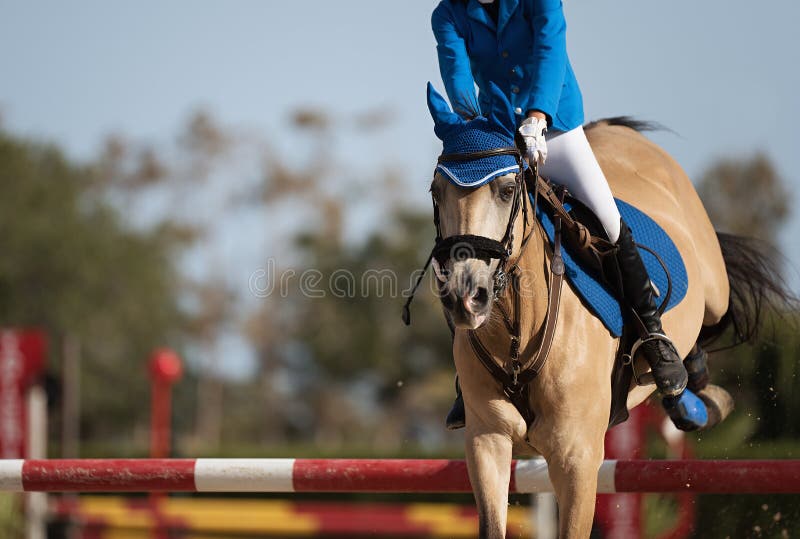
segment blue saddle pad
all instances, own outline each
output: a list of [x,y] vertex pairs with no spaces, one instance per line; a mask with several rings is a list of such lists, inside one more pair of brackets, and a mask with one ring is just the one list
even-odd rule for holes
[[[637,243],[655,251],[667,267],[672,283],[671,294],[665,312],[677,305],[685,297],[688,286],[688,279],[684,263],[680,254],[670,237],[655,221],[633,206],[619,199],[615,199],[618,208],[623,219],[632,231],[634,238]],[[572,255],[568,246],[564,246],[563,253],[567,279],[582,300],[616,338],[622,334],[624,321],[620,305],[614,294],[607,289],[594,274],[582,267]],[[656,257],[645,249],[639,248],[642,258],[652,281],[660,293],[656,300],[659,305],[664,301],[668,288],[668,280],[667,275]],[[552,219],[538,206],[537,215],[553,247],[554,225]]]

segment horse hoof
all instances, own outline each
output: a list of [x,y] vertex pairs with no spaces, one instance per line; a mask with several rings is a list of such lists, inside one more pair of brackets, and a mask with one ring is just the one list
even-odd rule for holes
[[725,419],[731,412],[734,408],[734,401],[731,395],[723,388],[709,383],[698,395],[705,404],[708,412],[708,421],[704,429],[710,428],[716,425]]
[[665,410],[675,426],[680,430],[687,431],[695,431],[706,427],[708,423],[708,412],[705,402],[696,395],[690,389],[685,389],[680,395],[672,397],[665,397],[662,401]]

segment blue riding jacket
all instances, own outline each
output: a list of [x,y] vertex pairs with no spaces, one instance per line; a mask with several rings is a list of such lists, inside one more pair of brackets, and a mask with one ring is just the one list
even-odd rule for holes
[[[550,129],[568,131],[582,124],[584,119],[581,93],[567,55],[566,44],[566,25],[561,0],[499,0],[497,24],[478,0],[442,0],[432,14],[432,27],[436,39],[440,70],[448,97],[455,111],[469,113],[478,107],[484,112],[489,110],[489,81],[495,82],[512,103],[519,124],[529,110],[538,110],[546,113]],[[479,100],[476,104],[475,82],[480,90]]]

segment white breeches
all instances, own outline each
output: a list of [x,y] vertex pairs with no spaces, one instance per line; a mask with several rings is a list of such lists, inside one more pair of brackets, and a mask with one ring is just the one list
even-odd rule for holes
[[612,242],[617,242],[620,230],[620,216],[607,181],[592,151],[582,127],[580,126],[567,132],[557,131],[548,133],[546,137],[548,153],[546,163],[540,169],[541,173],[556,183],[564,185],[572,195],[583,203],[595,213]]

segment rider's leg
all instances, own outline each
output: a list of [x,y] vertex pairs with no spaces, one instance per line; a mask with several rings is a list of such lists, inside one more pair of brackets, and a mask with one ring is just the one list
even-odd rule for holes
[[608,234],[609,239],[618,246],[617,254],[609,264],[608,278],[641,321],[641,349],[651,368],[656,385],[664,398],[663,403],[673,422],[682,430],[691,430],[702,427],[707,421],[705,406],[694,394],[686,390],[687,372],[674,346],[664,334],[650,279],[629,229],[620,216],[607,181],[593,153],[583,130],[580,126],[568,132],[558,132],[548,136],[548,159],[541,169],[542,174],[567,187],[571,194],[590,208],[598,218]]
[[611,242],[616,242],[619,236],[620,216],[608,183],[592,151],[582,127],[579,127],[567,132],[556,131],[547,134],[548,157],[545,164],[539,169],[543,175],[562,185],[566,186],[570,193],[588,207],[596,215],[603,226]]

